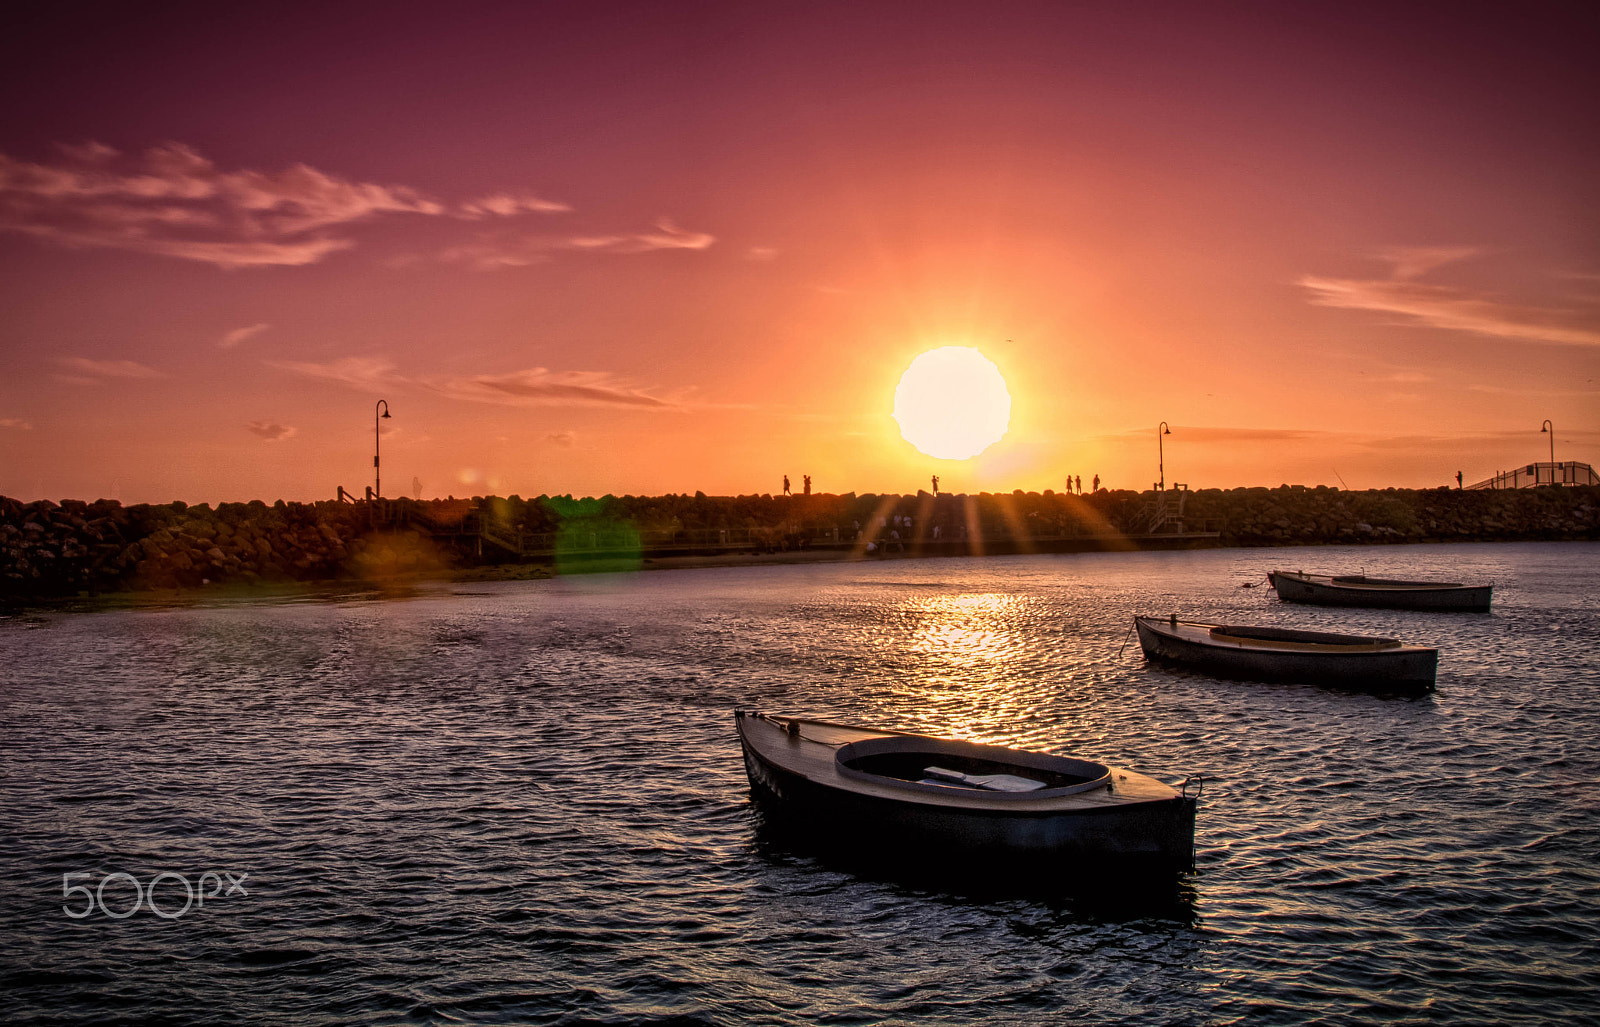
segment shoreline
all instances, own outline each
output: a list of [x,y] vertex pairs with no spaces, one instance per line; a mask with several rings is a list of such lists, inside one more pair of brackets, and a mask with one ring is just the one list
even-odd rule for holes
[[1413,543],[1600,540],[1600,486],[1490,490],[1377,490],[1362,492],[1285,486],[1249,489],[1146,492],[873,495],[604,497],[598,500],[563,497],[299,504],[264,502],[124,507],[110,500],[23,503],[0,496],[0,603],[11,604],[122,593],[173,593],[218,586],[316,585],[337,588],[415,580],[517,580],[566,574],[1024,553]]
[[[221,582],[189,587],[131,590],[62,596],[0,597],[0,621],[17,618],[24,620],[50,613],[90,613],[123,610],[155,610],[213,603],[228,605],[275,599],[291,602],[341,602],[413,598],[433,592],[424,586],[485,584],[645,572],[846,563],[872,564],[908,560],[937,560],[959,558],[946,554],[908,552],[860,557],[848,551],[801,552],[670,556],[640,560],[591,560],[580,570],[564,574],[547,564],[505,564],[411,572],[378,579],[346,578],[321,580],[245,583]],[[1514,539],[1506,540],[1426,541],[1393,544],[1423,546],[1595,543],[1598,539]],[[1206,549],[1284,549],[1369,548],[1348,543],[1262,546],[1213,546]],[[1105,552],[1173,552],[1159,549],[1091,550],[1058,552],[991,553],[986,556],[1058,556]]]

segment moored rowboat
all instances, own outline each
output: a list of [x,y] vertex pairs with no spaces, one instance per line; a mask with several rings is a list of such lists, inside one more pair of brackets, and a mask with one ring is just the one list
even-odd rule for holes
[[1489,611],[1493,586],[1443,582],[1410,581],[1353,576],[1330,576],[1275,570],[1267,574],[1281,600],[1322,605],[1375,607],[1437,611],[1484,612]]
[[1168,618],[1134,617],[1142,648],[1148,658],[1172,662],[1225,677],[1306,682],[1357,688],[1424,692],[1435,684],[1438,649],[1405,644],[1392,638],[1269,627],[1233,626],[1178,620],[1175,615]]
[[1120,872],[1181,872],[1192,867],[1198,779],[1190,795],[1143,774],[1087,760],[878,729],[739,711],[734,715],[754,799],[770,814],[822,841],[901,857],[909,863],[994,863],[1010,869],[1045,866],[1055,874],[1091,869]]

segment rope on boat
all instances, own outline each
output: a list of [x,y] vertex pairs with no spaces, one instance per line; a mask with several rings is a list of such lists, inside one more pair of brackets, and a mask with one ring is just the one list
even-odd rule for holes
[[1124,638],[1122,645],[1119,650],[1117,659],[1120,661],[1122,657],[1129,639],[1133,633],[1137,622],[1131,623],[1127,633]]
[[1203,774],[1195,774],[1186,777],[1179,787],[1182,797],[1186,799],[1191,798],[1189,791],[1191,784],[1195,787],[1193,797],[1197,802],[1203,791],[1204,779]]
[[781,727],[788,736],[828,747],[838,748],[848,743],[841,741],[826,741],[803,733],[800,729],[801,720],[797,718],[783,718],[764,713],[756,713],[755,716]]

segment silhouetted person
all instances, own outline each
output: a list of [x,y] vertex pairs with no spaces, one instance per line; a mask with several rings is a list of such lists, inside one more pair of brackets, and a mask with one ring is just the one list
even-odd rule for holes
[[1081,476],[1077,476],[1076,479],[1075,491],[1081,494],[1082,490],[1082,485]]
[[785,474],[783,477],[782,487],[784,495],[791,495],[791,485],[789,477]]
[[1092,483],[1092,491],[1098,492],[1100,485],[1100,478],[1098,474],[1093,476]]
[[803,475],[803,494],[807,496],[811,495],[812,485],[812,480],[810,475]]
[[1463,472],[1458,470],[1456,474],[1456,478],[1458,483],[1458,489],[1464,488],[1463,483]]
[[939,476],[933,475],[931,479],[932,489],[933,493],[937,495],[939,491]]

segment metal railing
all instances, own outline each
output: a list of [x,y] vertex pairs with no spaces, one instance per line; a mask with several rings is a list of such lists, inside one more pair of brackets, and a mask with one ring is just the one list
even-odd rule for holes
[[1600,485],[1600,476],[1590,464],[1576,461],[1549,462],[1532,463],[1507,471],[1502,471],[1487,479],[1465,486],[1467,490],[1526,488],[1553,485],[1571,486],[1588,485]]

